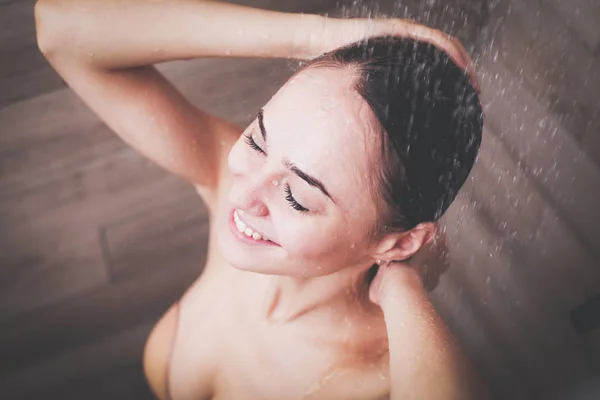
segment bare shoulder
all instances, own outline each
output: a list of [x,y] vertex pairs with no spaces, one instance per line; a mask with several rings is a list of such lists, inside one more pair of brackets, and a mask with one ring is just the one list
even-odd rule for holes
[[168,399],[168,383],[167,379],[171,353],[174,344],[177,328],[179,316],[179,303],[175,303],[167,312],[155,326],[152,331],[145,345],[143,362],[144,366],[144,371],[150,386],[155,395],[160,399]]
[[[451,399],[490,399],[487,391],[459,340],[455,337],[436,310],[423,286],[412,281],[399,281],[395,291],[383,304],[389,341],[391,381],[392,391],[397,398],[409,396],[413,393],[421,393],[424,398]],[[388,278],[395,277],[391,274]]]

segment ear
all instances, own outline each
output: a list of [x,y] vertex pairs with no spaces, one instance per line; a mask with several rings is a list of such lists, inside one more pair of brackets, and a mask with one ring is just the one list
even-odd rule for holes
[[409,259],[423,247],[433,240],[437,231],[437,225],[432,222],[426,222],[418,225],[409,231],[405,232],[388,234],[377,245],[373,255],[374,259],[378,260],[401,261]]

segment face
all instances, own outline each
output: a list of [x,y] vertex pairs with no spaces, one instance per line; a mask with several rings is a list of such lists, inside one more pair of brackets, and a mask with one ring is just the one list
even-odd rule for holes
[[374,117],[368,106],[353,88],[354,75],[351,70],[315,68],[302,71],[287,82],[262,110],[233,147],[227,159],[232,179],[229,191],[229,220],[220,229],[219,243],[225,259],[236,268],[264,273],[304,277],[322,276],[339,271],[347,267],[371,261],[368,234],[375,222],[376,210],[368,185],[373,167],[372,156],[377,137],[370,123]]

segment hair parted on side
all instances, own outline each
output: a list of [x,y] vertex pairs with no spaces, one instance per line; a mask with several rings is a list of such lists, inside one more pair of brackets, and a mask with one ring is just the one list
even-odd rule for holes
[[446,53],[431,44],[399,37],[376,37],[342,47],[310,61],[301,69],[321,67],[353,67],[357,72],[355,89],[370,107],[376,117],[381,135],[380,140],[379,167],[376,173],[375,192],[381,205],[380,215],[375,228],[376,234],[408,230],[422,222],[437,221],[451,204],[470,173],[478,153],[482,138],[483,114],[478,94],[464,71],[456,65]]

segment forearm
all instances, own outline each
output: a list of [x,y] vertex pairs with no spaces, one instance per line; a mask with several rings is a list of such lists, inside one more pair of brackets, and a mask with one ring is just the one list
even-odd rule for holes
[[486,398],[474,374],[451,334],[435,311],[416,274],[405,270],[389,278],[394,278],[396,290],[391,291],[382,303],[389,340],[391,388],[391,400],[430,399],[438,400]]
[[61,57],[108,69],[124,68],[152,64],[171,60],[222,56],[249,57],[307,58],[318,54],[320,45],[316,38],[326,30],[325,18],[315,15],[309,15],[282,13],[211,1],[191,0],[40,0],[36,6],[36,22],[40,47],[50,57]]

